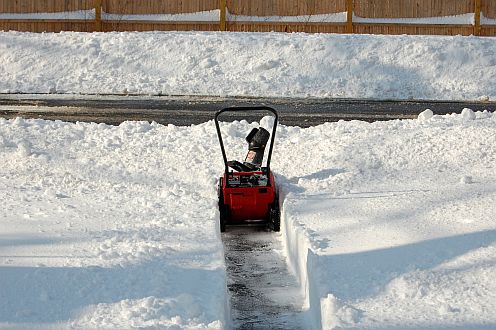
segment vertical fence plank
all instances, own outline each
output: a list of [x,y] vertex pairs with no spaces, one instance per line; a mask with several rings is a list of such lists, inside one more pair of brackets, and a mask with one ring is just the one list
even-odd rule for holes
[[95,9],[95,31],[100,32],[102,32],[102,0],[96,0],[94,1]]
[[493,0],[482,0],[481,3],[481,11],[484,16],[491,19],[496,18],[496,2]]
[[474,31],[474,35],[479,36],[481,35],[481,0],[475,0],[475,18]]
[[226,31],[226,11],[227,1],[225,0],[221,0],[219,1],[220,17],[220,30],[222,31]]
[[346,6],[347,12],[347,33],[353,33],[353,0],[347,0]]

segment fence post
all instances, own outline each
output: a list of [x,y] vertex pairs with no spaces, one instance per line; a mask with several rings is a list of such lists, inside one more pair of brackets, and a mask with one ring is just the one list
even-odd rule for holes
[[347,0],[346,4],[347,10],[347,27],[346,32],[349,33],[353,33],[353,0]]
[[94,1],[95,11],[95,31],[100,32],[102,32],[102,0],[96,0]]
[[476,36],[480,36],[481,34],[481,0],[475,0],[475,12],[474,10],[475,15],[474,19],[475,19],[474,31],[474,35]]
[[222,31],[226,31],[226,13],[227,1],[225,0],[221,0],[219,1],[220,17],[220,30]]

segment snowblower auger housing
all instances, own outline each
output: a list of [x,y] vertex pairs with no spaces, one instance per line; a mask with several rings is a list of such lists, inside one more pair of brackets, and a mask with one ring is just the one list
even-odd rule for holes
[[[220,214],[220,229],[223,233],[228,225],[235,225],[256,223],[257,224],[266,224],[272,231],[280,231],[280,215],[278,190],[274,176],[270,169],[270,164],[278,120],[278,114],[273,108],[262,106],[258,107],[234,107],[222,109],[215,114],[215,123],[224,163],[224,174],[219,178],[218,193],[218,203]],[[248,152],[244,162],[234,161],[228,161],[224,146],[218,118],[224,112],[236,112],[240,114],[250,112],[270,112],[274,117],[274,122],[271,134],[263,127],[252,129],[246,137],[248,145]],[[264,152],[270,138],[266,166],[262,167]]]

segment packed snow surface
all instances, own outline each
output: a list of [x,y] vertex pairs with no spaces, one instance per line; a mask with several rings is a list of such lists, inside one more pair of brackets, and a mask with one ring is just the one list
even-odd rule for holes
[[168,127],[140,122],[123,124],[118,127],[93,124],[17,120],[7,121],[0,119],[0,198],[2,202],[0,219],[0,328],[45,326],[49,328],[121,328],[222,329],[227,325],[228,316],[225,269],[217,219],[215,182],[218,172],[215,167],[205,166],[202,150],[211,149],[211,142],[196,136],[205,130],[206,126],[195,129]]
[[[213,121],[188,128],[128,121],[116,127],[98,124],[0,118],[0,279],[0,328],[136,328],[215,329],[230,328],[223,249],[218,229],[216,182],[223,169]],[[458,328],[493,329],[496,325],[496,168],[496,117],[488,112],[474,113],[468,108],[459,115],[436,116],[427,110],[414,120],[367,123],[358,121],[330,123],[310,128],[279,126],[272,164],[284,198],[282,231],[273,236],[285,243],[289,264],[300,280],[309,317],[308,329],[333,328],[377,329]],[[242,159],[246,152],[245,134],[260,124],[238,121],[221,124],[229,159]],[[270,128],[270,120],[263,118],[260,125]]]
[[107,93],[126,94],[297,97],[407,99],[464,100],[495,100],[496,94],[496,39],[487,37],[393,36],[267,33],[177,32],[126,33],[41,33],[0,32],[0,93],[59,93],[92,94]]
[[[0,122],[0,329],[124,328],[215,329],[230,328],[230,320],[223,248],[219,234],[216,183],[223,168],[213,122],[184,128],[143,122],[126,122],[117,127],[98,124],[16,119]],[[272,165],[281,188],[283,220],[281,233],[273,235],[284,243],[288,263],[300,281],[310,329],[358,328],[363,329],[469,328],[488,329],[496,328],[496,177],[496,117],[491,113],[460,109],[460,115],[437,116],[427,109],[414,120],[367,123],[355,121],[331,123],[305,129],[280,125]],[[496,47],[495,38],[387,36],[173,32],[88,34],[84,33],[41,34],[2,32],[0,36],[0,92],[53,93],[183,94],[305,97],[341,97],[489,100],[496,97]],[[246,152],[244,135],[259,124],[241,121],[222,125],[227,150],[234,151],[229,158],[241,160]],[[264,117],[259,123],[269,129],[270,121]]]
[[288,253],[293,266],[306,286],[308,302],[316,328],[390,329],[457,328],[494,329],[496,325],[496,253],[496,180],[494,174],[496,163],[496,118],[487,112],[476,113],[465,108],[460,115],[434,116],[428,109],[415,120],[368,123],[359,122],[340,122],[279,135],[282,140],[290,139],[294,144],[279,142],[279,152],[289,161],[277,166],[285,176],[287,194],[284,209]]

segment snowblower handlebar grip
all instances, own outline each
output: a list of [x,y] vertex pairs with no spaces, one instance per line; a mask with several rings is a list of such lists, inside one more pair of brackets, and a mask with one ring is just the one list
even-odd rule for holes
[[215,116],[215,120],[217,123],[219,115],[225,112],[248,112],[263,111],[267,111],[271,112],[274,116],[277,123],[278,118],[278,114],[275,109],[265,106],[254,106],[252,107],[230,107],[222,109],[216,112]]

